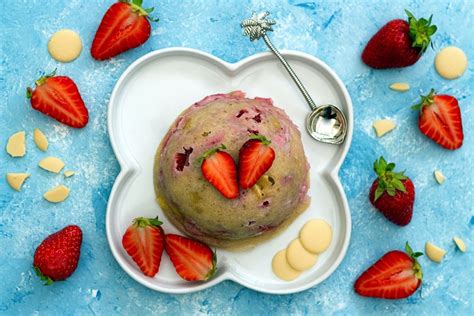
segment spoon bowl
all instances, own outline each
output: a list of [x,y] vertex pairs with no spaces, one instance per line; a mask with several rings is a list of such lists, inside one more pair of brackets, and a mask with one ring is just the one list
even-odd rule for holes
[[347,129],[347,122],[345,116],[339,108],[330,104],[320,105],[308,114],[306,118],[306,129],[309,135],[314,139],[321,142],[333,144],[340,144],[344,141]]

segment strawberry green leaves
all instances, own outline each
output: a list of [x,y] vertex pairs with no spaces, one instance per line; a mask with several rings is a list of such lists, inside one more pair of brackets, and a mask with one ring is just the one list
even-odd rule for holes
[[432,14],[428,20],[422,18],[418,20],[414,17],[412,13],[405,9],[405,11],[408,17],[409,29],[409,34],[412,41],[412,47],[420,48],[421,53],[424,53],[431,42],[430,37],[437,32],[437,25],[431,25],[432,19]]
[[402,181],[407,179],[407,176],[404,175],[404,171],[402,172],[394,172],[395,164],[393,163],[387,163],[382,155],[379,159],[374,162],[374,170],[378,177],[378,185],[375,194],[374,200],[376,201],[385,192],[391,196],[395,196],[397,190],[405,193],[406,189]]
[[417,278],[420,280],[422,280],[423,275],[422,271],[421,266],[418,261],[417,258],[424,255],[422,252],[415,252],[414,253],[407,240],[405,247],[405,252],[412,258],[414,262],[413,269]]

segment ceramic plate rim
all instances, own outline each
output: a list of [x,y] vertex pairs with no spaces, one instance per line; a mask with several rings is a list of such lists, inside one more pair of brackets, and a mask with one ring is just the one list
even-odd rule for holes
[[179,47],[173,47],[153,51],[148,53],[131,63],[119,78],[115,84],[108,104],[107,125],[110,142],[115,156],[119,163],[121,168],[110,193],[106,213],[106,234],[109,247],[115,259],[126,273],[141,284],[149,288],[160,292],[174,294],[185,294],[203,290],[227,280],[233,281],[245,287],[267,294],[291,294],[306,290],[324,281],[336,270],[344,258],[347,252],[351,235],[351,216],[346,196],[338,175],[339,170],[346,157],[352,141],[353,125],[353,112],[352,101],[346,87],[334,71],[326,64],[314,56],[297,51],[287,50],[281,50],[283,55],[295,57],[315,63],[329,74],[342,94],[347,106],[346,114],[348,123],[348,131],[342,150],[328,175],[341,195],[342,204],[346,222],[345,230],[346,234],[341,250],[332,266],[319,277],[301,286],[297,286],[291,289],[277,290],[262,289],[252,284],[246,284],[227,271],[207,282],[191,287],[184,287],[177,290],[172,290],[151,284],[135,276],[123,262],[121,257],[115,248],[111,230],[112,222],[111,208],[118,191],[127,178],[133,177],[140,168],[132,157],[125,158],[127,151],[119,148],[117,132],[114,128],[113,116],[115,100],[123,83],[127,80],[127,77],[143,64],[162,55],[167,55],[174,53],[197,57],[208,61],[227,72],[233,74],[258,61],[267,59],[273,53],[265,52],[252,55],[234,63],[229,63],[208,53],[195,49]]

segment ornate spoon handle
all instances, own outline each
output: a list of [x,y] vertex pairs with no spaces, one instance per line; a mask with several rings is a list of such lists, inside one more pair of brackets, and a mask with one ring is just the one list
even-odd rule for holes
[[267,31],[273,31],[272,25],[276,24],[276,21],[266,18],[270,13],[266,11],[258,14],[254,12],[251,18],[243,21],[240,26],[244,29],[244,35],[249,36],[250,40],[253,41],[256,39],[262,38],[268,47],[277,57],[283,65],[299,89],[303,95],[312,111],[318,108],[300,80],[294,71],[286,60],[274,46],[271,42],[269,38],[266,34]]

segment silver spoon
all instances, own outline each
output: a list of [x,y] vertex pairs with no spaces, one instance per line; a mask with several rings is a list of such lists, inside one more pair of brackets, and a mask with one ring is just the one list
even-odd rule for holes
[[262,38],[271,51],[275,54],[288,72],[306,100],[311,110],[306,119],[306,129],[311,137],[321,142],[333,144],[341,144],[344,140],[347,133],[347,121],[343,112],[336,106],[328,104],[317,106],[314,102],[294,71],[285,59],[272,44],[269,38],[266,34],[267,31],[273,31],[272,25],[277,24],[275,20],[266,18],[270,13],[265,11],[257,14],[254,11],[251,18],[243,21],[240,26],[244,29],[244,35],[249,36],[251,41]]

